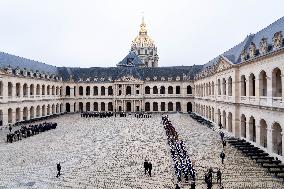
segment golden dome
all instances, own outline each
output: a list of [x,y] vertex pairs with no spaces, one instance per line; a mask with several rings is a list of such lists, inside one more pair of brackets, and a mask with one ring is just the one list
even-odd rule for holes
[[140,26],[140,29],[139,34],[132,42],[132,47],[154,47],[155,45],[154,46],[154,42],[147,34],[147,30],[146,25],[144,21],[144,17],[142,17],[142,22]]

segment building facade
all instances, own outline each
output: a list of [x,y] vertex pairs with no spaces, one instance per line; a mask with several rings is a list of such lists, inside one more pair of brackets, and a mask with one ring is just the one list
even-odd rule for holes
[[262,148],[283,161],[284,121],[284,43],[283,39],[284,25],[284,17],[283,17],[257,33],[248,36],[239,44],[204,65],[164,67],[158,67],[158,60],[157,49],[150,38],[145,39],[147,32],[144,20],[141,25],[139,36],[133,41],[129,54],[115,67],[72,68],[68,67],[57,67],[15,56],[0,52],[0,126],[5,126],[19,122],[61,113],[68,113],[84,111],[149,112],[184,112],[192,111],[219,125],[235,136],[243,138]]

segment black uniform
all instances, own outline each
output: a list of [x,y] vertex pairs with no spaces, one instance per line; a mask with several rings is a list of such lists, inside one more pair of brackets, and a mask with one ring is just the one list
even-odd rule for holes
[[148,170],[149,173],[150,178],[151,176],[152,165],[151,162],[149,162],[148,166],[149,172]]

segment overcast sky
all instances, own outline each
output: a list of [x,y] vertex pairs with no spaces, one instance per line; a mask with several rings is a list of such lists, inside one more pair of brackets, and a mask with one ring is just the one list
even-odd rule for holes
[[117,0],[0,0],[0,51],[58,66],[79,67],[93,67],[98,66],[105,67],[114,66],[128,54],[132,40],[138,35],[139,28],[143,11],[149,34],[158,48],[159,66],[191,65],[196,64],[204,64],[225,51],[239,43],[250,33],[255,33],[278,19],[284,15],[284,0],[194,0]]

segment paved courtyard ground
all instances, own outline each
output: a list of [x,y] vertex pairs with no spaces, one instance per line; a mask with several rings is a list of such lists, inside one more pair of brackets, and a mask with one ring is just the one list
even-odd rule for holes
[[[138,119],[133,116],[122,118],[81,118],[79,114],[66,115],[50,120],[59,123],[57,128],[11,144],[5,143],[5,134],[7,130],[0,131],[0,189],[23,188],[35,188],[44,189],[63,188],[134,189],[164,189],[173,188],[176,180],[164,128],[160,123],[161,115],[155,115],[151,118]],[[174,114],[169,116],[180,136],[185,142],[188,151],[195,163],[198,175],[197,188],[205,188],[203,181],[204,171],[210,167],[216,168],[220,166],[224,176],[223,180],[224,188],[275,188],[279,189],[283,187],[280,181],[272,177],[262,168],[230,146],[225,150],[227,156],[224,167],[218,157],[221,149],[218,133],[196,122],[187,115]],[[153,163],[153,177],[144,176],[143,164],[145,157]],[[59,161],[62,166],[62,176],[56,179],[56,165]],[[189,189],[188,185],[181,188]],[[214,188],[219,188],[215,183]]]

